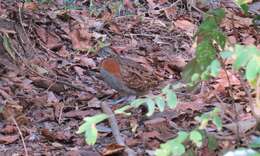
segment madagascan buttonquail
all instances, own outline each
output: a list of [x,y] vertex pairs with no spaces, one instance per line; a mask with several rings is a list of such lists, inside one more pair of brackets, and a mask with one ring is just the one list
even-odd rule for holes
[[144,94],[152,87],[156,86],[158,81],[156,79],[153,73],[140,64],[130,59],[125,58],[120,56],[114,52],[113,51],[110,47],[103,47],[99,52],[101,53],[98,55],[105,57],[101,62],[100,67],[100,72],[101,76],[106,83],[112,88],[116,90],[120,93],[126,95],[140,95]]

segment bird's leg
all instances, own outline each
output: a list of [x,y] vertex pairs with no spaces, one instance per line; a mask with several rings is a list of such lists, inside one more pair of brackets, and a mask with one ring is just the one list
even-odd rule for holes
[[114,99],[111,104],[114,105],[121,103],[129,103],[135,99],[136,99],[136,96],[132,95],[126,95],[128,96],[124,96],[117,99]]

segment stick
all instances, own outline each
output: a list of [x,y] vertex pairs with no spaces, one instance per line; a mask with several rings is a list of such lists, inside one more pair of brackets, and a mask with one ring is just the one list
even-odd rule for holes
[[18,130],[18,132],[21,138],[25,153],[25,156],[28,156],[28,153],[27,148],[25,143],[24,138],[20,129],[14,117],[11,117],[11,118]]
[[124,140],[121,135],[119,129],[117,122],[117,121],[114,114],[111,109],[108,105],[107,102],[102,102],[101,105],[102,111],[108,115],[109,117],[109,123],[111,127],[113,135],[114,136],[117,143],[118,144],[124,146],[125,146],[125,151],[128,155],[129,156],[135,156],[137,155],[135,151],[128,147],[124,142]]

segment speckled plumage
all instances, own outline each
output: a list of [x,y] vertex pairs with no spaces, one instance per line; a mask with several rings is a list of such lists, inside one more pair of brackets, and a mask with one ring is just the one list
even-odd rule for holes
[[[103,50],[101,55],[106,57],[101,61],[100,68],[100,72],[101,76],[106,83],[112,88],[116,90],[122,94],[133,95],[138,95],[146,93],[150,88],[157,85],[157,82],[155,77],[153,73],[149,71],[144,67],[138,63],[130,59],[125,58],[120,56],[116,54],[109,48],[110,49],[101,49]],[[106,52],[108,53],[113,52],[110,54],[106,54]]]

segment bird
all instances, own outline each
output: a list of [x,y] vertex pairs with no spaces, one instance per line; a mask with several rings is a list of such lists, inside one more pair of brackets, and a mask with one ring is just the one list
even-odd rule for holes
[[149,90],[150,89],[158,84],[158,81],[155,76],[153,72],[148,70],[143,66],[139,63],[127,58],[121,56],[117,54],[109,47],[103,47],[105,48],[101,48],[99,52],[99,56],[105,57],[101,60],[100,67],[100,74],[103,80],[112,88],[119,92],[120,94],[129,96],[132,95],[136,96],[138,95],[142,95],[146,94]]

